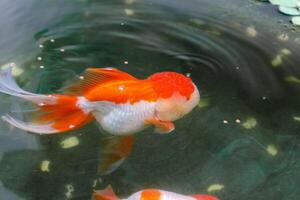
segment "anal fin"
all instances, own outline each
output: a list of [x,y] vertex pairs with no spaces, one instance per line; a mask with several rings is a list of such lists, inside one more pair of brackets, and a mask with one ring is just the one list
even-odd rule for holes
[[132,135],[128,135],[126,136],[114,136],[108,137],[103,139],[102,144],[102,149],[101,158],[102,162],[100,164],[98,168],[99,172],[103,175],[109,174],[110,173],[117,169],[125,160],[131,153],[132,151],[134,140],[134,136]]
[[93,200],[120,200],[116,195],[113,190],[111,186],[110,185],[105,188],[106,189],[100,190],[96,190],[93,195]]

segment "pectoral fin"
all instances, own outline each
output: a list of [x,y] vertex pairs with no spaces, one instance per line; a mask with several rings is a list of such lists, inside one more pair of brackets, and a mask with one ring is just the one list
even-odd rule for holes
[[145,121],[145,125],[146,124],[154,125],[155,127],[154,132],[159,133],[169,133],[175,129],[175,127],[173,123],[169,121],[162,121],[158,119],[154,118],[150,118],[152,119],[148,119]]

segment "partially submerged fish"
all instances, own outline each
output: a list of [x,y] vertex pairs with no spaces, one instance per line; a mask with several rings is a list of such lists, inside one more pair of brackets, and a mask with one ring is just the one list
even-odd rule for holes
[[93,120],[96,119],[104,131],[114,135],[127,135],[136,133],[151,125],[155,126],[155,131],[161,133],[169,133],[175,128],[172,122],[182,117],[191,111],[199,102],[200,96],[197,88],[190,78],[175,72],[160,72],[152,75],[146,79],[140,80],[124,72],[111,68],[88,68],[82,76],[71,85],[65,88],[63,94],[37,94],[25,91],[18,86],[12,76],[11,67],[0,74],[0,92],[21,98],[33,103],[39,108],[33,114],[33,118],[31,122],[24,122],[14,118],[7,114],[1,117],[3,120],[14,126],[27,131],[40,134],[49,134],[60,133],[76,129]]
[[137,192],[133,194],[127,198],[122,199],[117,196],[114,192],[110,185],[106,189],[102,190],[98,190],[94,192],[93,196],[93,200],[220,200],[216,197],[211,195],[198,194],[189,196],[182,195],[177,193],[161,190],[155,189],[148,189]]

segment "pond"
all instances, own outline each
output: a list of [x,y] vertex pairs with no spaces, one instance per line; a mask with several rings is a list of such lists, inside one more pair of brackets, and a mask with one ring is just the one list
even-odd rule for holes
[[[182,1],[178,0],[77,0],[69,1],[37,0],[17,1],[4,0],[0,1],[0,35],[0,66],[2,70],[10,65],[14,66],[13,74],[18,84],[27,91],[45,94],[58,93],[63,86],[89,67],[114,67],[142,79],[156,72],[173,71],[189,76],[199,88],[201,96],[200,104],[190,113],[175,123],[176,128],[171,134],[157,134],[150,128],[134,135],[133,151],[118,168],[111,172],[103,174],[98,171],[105,159],[102,155],[105,148],[103,142],[110,136],[103,133],[95,121],[79,129],[62,134],[44,135],[33,134],[10,126],[6,122],[0,121],[0,198],[8,200],[25,200],[90,199],[93,191],[111,185],[117,194],[124,198],[139,190],[146,188],[158,188],[184,194],[202,193],[215,195],[222,200],[262,200],[266,199],[279,200],[298,200],[300,196],[299,186],[300,182],[300,138],[300,58],[298,54],[300,47],[300,29],[289,23],[289,17],[278,14],[276,6],[260,1],[219,0],[215,1],[203,0]],[[31,108],[29,104],[17,98],[1,94],[0,115],[8,113],[20,119],[26,119],[26,114]]]

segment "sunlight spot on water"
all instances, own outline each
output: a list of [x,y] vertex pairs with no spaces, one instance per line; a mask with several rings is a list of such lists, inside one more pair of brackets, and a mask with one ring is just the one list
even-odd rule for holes
[[130,63],[128,61],[124,61],[124,64],[128,65],[126,64]]
[[283,79],[287,82],[300,84],[300,79],[294,76],[288,76]]
[[49,165],[50,165],[50,161],[48,160],[43,160],[41,163],[40,168],[42,172],[50,172]]
[[44,67],[45,66],[40,66],[40,69],[43,69]]
[[281,50],[281,53],[284,55],[291,55],[291,51],[289,49],[285,48]]
[[135,14],[134,10],[130,9],[124,9],[124,11],[127,16],[131,16]]
[[300,45],[300,38],[295,38],[294,41],[296,44]]
[[285,42],[289,40],[289,37],[287,33],[283,33],[279,35],[278,34],[277,39],[280,41]]
[[46,103],[40,103],[37,105],[42,106],[46,105],[44,104]]
[[42,57],[37,57],[37,60],[41,61],[42,59]]
[[265,100],[268,98],[265,96],[263,96],[262,99]]
[[271,63],[273,67],[277,67],[281,65],[282,63],[282,56],[281,55],[277,55],[271,62]]
[[65,195],[67,199],[73,198],[72,197],[72,193],[74,192],[74,186],[70,184],[67,184],[65,187],[67,191],[66,191]]
[[17,77],[21,75],[24,71],[23,69],[19,67],[14,63],[13,62],[11,63],[5,64],[1,66],[1,69],[4,70],[10,67],[12,68],[12,75],[15,77]]
[[60,49],[61,52],[64,52],[66,50],[64,49]]
[[225,186],[222,184],[214,184],[210,185],[207,189],[207,192],[210,193],[222,190]]
[[300,122],[300,117],[296,116],[295,116],[292,118],[296,121]]
[[84,78],[84,76],[79,76],[79,79],[83,80]]
[[201,26],[205,24],[205,22],[203,20],[195,18],[191,18],[193,19],[190,19],[190,23],[191,22],[196,25]]
[[223,120],[224,125],[225,124],[228,124],[228,121],[227,120]]
[[129,4],[127,5],[132,4],[136,1],[134,0],[125,0],[125,4]]
[[121,25],[122,26],[124,26],[126,24],[122,22]]
[[283,61],[284,60],[282,60],[284,56],[292,55],[291,54],[292,52],[288,49],[286,48],[282,48],[284,49],[281,49],[279,54],[277,55],[276,56],[271,62],[271,63],[273,67],[277,67],[281,65],[282,65]]
[[49,40],[53,43],[56,41],[53,39]]
[[198,102],[198,107],[201,108],[203,108],[209,106],[209,100],[207,99],[201,99],[199,103]]
[[250,26],[246,28],[246,32],[249,37],[256,37],[257,36],[257,32],[254,26]]
[[41,43],[39,46],[39,48],[43,48],[44,47]]
[[236,119],[235,122],[237,123],[241,123],[240,119]]
[[78,145],[79,145],[79,141],[78,137],[73,136],[68,138],[67,138],[63,140],[60,144],[63,149],[73,148],[74,147]]
[[220,36],[221,34],[221,32],[217,29],[213,29],[206,31],[211,34],[216,36]]
[[190,77],[191,75],[191,73],[186,73],[186,77]]
[[255,118],[248,118],[242,125],[243,127],[247,129],[251,129],[255,127],[257,124],[257,122]]
[[266,151],[267,149],[267,151],[270,155],[275,156],[278,154],[278,151],[276,147],[272,144],[270,144],[269,146],[268,144]]

